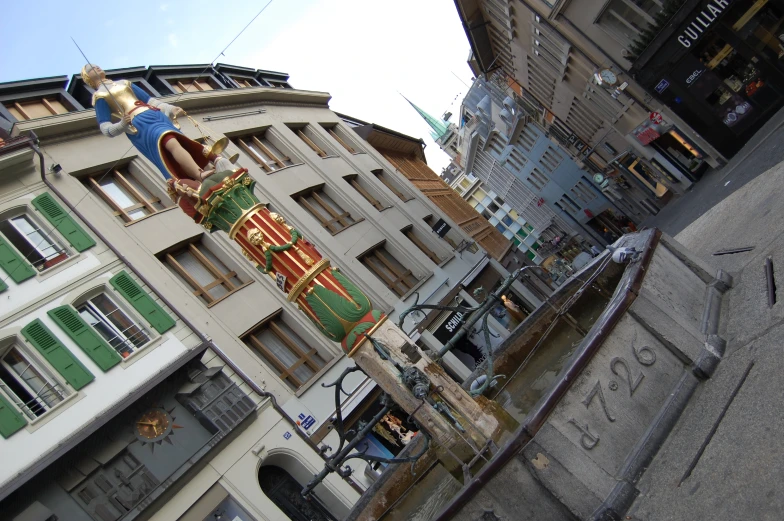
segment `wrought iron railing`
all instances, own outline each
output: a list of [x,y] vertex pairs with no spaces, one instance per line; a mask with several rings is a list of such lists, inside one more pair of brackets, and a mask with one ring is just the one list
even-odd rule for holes
[[20,399],[11,389],[6,383],[0,380],[0,388],[7,397],[10,398],[14,405],[26,415],[30,420],[34,420],[41,416],[54,406],[53,401],[60,402],[67,396],[65,390],[58,384],[47,384],[38,391],[33,398],[25,402]]

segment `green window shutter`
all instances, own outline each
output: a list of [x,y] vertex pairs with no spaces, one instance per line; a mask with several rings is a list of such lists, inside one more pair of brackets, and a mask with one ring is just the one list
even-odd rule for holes
[[0,395],[0,434],[3,438],[7,438],[20,429],[27,423],[24,417],[14,408],[10,402]]
[[163,333],[171,328],[176,324],[175,320],[164,311],[153,299],[150,295],[145,292],[127,272],[123,271],[109,279],[112,285],[159,333]]
[[78,361],[74,356],[52,333],[40,320],[36,319],[22,329],[21,333],[46,359],[65,379],[74,389],[80,389],[86,385],[94,379],[93,374]]
[[8,287],[6,283],[2,280],[0,280],[0,292],[1,292],[5,291]]
[[115,349],[110,346],[98,332],[88,325],[74,308],[69,305],[65,305],[52,310],[47,313],[69,337],[103,370],[106,371],[120,362],[122,359]]
[[24,258],[1,234],[0,236],[0,266],[10,277],[14,282],[19,283],[32,277],[38,272]]
[[49,193],[44,193],[33,199],[32,204],[68,241],[73,248],[81,252],[95,245],[95,240],[89,235],[85,231],[63,208]]

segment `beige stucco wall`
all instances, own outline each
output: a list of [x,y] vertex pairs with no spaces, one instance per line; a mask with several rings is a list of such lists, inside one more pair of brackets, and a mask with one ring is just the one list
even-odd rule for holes
[[[316,417],[314,429],[334,411],[333,395],[318,384],[334,381],[344,368],[353,364],[336,345],[322,337],[306,317],[285,301],[285,296],[269,277],[260,273],[242,256],[239,247],[221,233],[208,234],[174,206],[126,225],[84,182],[86,176],[104,172],[113,164],[127,169],[168,207],[163,179],[151,163],[138,155],[124,136],[109,139],[99,133],[91,110],[25,122],[15,131],[34,130],[42,136],[40,145],[48,165],[59,164],[63,171],[58,175],[48,174],[49,179],[78,210],[175,309],[199,329],[259,387],[274,394],[287,414],[295,419],[300,413]],[[264,92],[274,90],[258,88],[258,101],[244,89],[241,106],[229,104],[237,101],[236,92],[192,93],[177,101],[215,137],[243,134],[263,128],[272,128],[278,139],[291,151],[295,165],[268,174],[232,143],[227,152],[240,154],[238,165],[246,168],[257,181],[257,195],[295,227],[369,296],[376,306],[394,317],[413,302],[413,294],[401,299],[364,267],[357,257],[380,242],[421,280],[414,290],[436,303],[484,258],[484,252],[454,254],[448,244],[433,233],[423,219],[441,212],[360,137],[354,136],[356,154],[348,153],[318,123],[339,123],[349,134],[353,133],[326,105],[327,96],[319,93],[306,94],[308,101],[320,100],[320,105],[299,103],[302,91],[292,91],[292,103],[284,103],[278,90],[275,103],[266,101]],[[260,519],[284,519],[258,488],[257,471],[266,454],[279,464],[291,463],[293,473],[304,468],[312,476],[324,463],[297,435],[282,436],[293,429],[268,403],[258,411],[258,417],[167,504],[153,519],[176,519],[210,486],[219,481],[242,505]],[[239,337],[276,312],[306,342],[330,362],[316,377],[295,392],[252,350]],[[209,307],[158,258],[162,252],[200,237],[221,260],[250,284]],[[324,184],[335,201],[359,222],[333,235],[290,197],[308,187]],[[345,512],[359,496],[342,478],[329,477],[322,497],[335,512]],[[319,157],[285,125],[308,122],[335,154],[326,158]],[[392,205],[380,212],[364,200],[343,178],[353,174],[359,175]],[[410,224],[429,248],[444,260],[437,266],[399,231]],[[396,185],[412,199],[402,202],[369,171],[381,168],[395,177]],[[9,196],[29,190],[23,178],[0,179]],[[356,373],[347,379],[345,388],[352,389],[364,382],[364,375]],[[183,120],[183,132],[196,139],[200,132]],[[262,113],[234,118],[233,114],[257,109]],[[259,455],[252,455],[250,449],[261,444],[267,448]],[[207,116],[229,116],[218,121],[203,123]],[[264,403],[244,385],[258,403]]]

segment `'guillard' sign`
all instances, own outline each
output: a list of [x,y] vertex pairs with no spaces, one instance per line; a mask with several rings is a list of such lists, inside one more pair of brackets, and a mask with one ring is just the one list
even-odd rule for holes
[[684,47],[688,48],[699,40],[704,32],[708,30],[721,13],[734,1],[732,0],[711,0],[703,10],[699,12],[678,38],[678,40]]

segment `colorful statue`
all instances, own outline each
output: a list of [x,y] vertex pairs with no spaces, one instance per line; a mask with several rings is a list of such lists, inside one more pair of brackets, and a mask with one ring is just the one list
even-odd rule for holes
[[[261,272],[270,276],[290,302],[296,302],[299,307],[325,336],[340,344],[350,356],[364,339],[363,333],[367,333],[384,318],[383,313],[373,309],[369,299],[293,228],[280,216],[269,211],[254,194],[255,181],[243,167],[235,169],[228,159],[209,153],[209,148],[184,136],[172,123],[172,118],[185,114],[183,110],[150,97],[141,89],[126,81],[108,81],[99,67],[87,64],[82,73],[84,80],[95,88],[94,102],[101,131],[110,138],[124,132],[139,151],[158,167],[166,180],[168,192],[172,199],[184,212],[210,232],[221,230],[242,247],[243,254]],[[119,115],[120,122],[111,123],[111,114]]]
[[[124,133],[139,152],[156,165],[166,179],[179,179],[188,178],[201,181],[217,169],[230,169],[230,163],[224,158],[211,153],[209,148],[185,136],[175,125],[177,117],[187,115],[183,109],[163,102],[152,97],[142,89],[125,80],[112,81],[106,78],[103,70],[96,65],[86,64],[81,74],[84,81],[94,89],[93,102],[101,131],[108,137],[115,137]],[[120,120],[112,124],[112,116]]]

